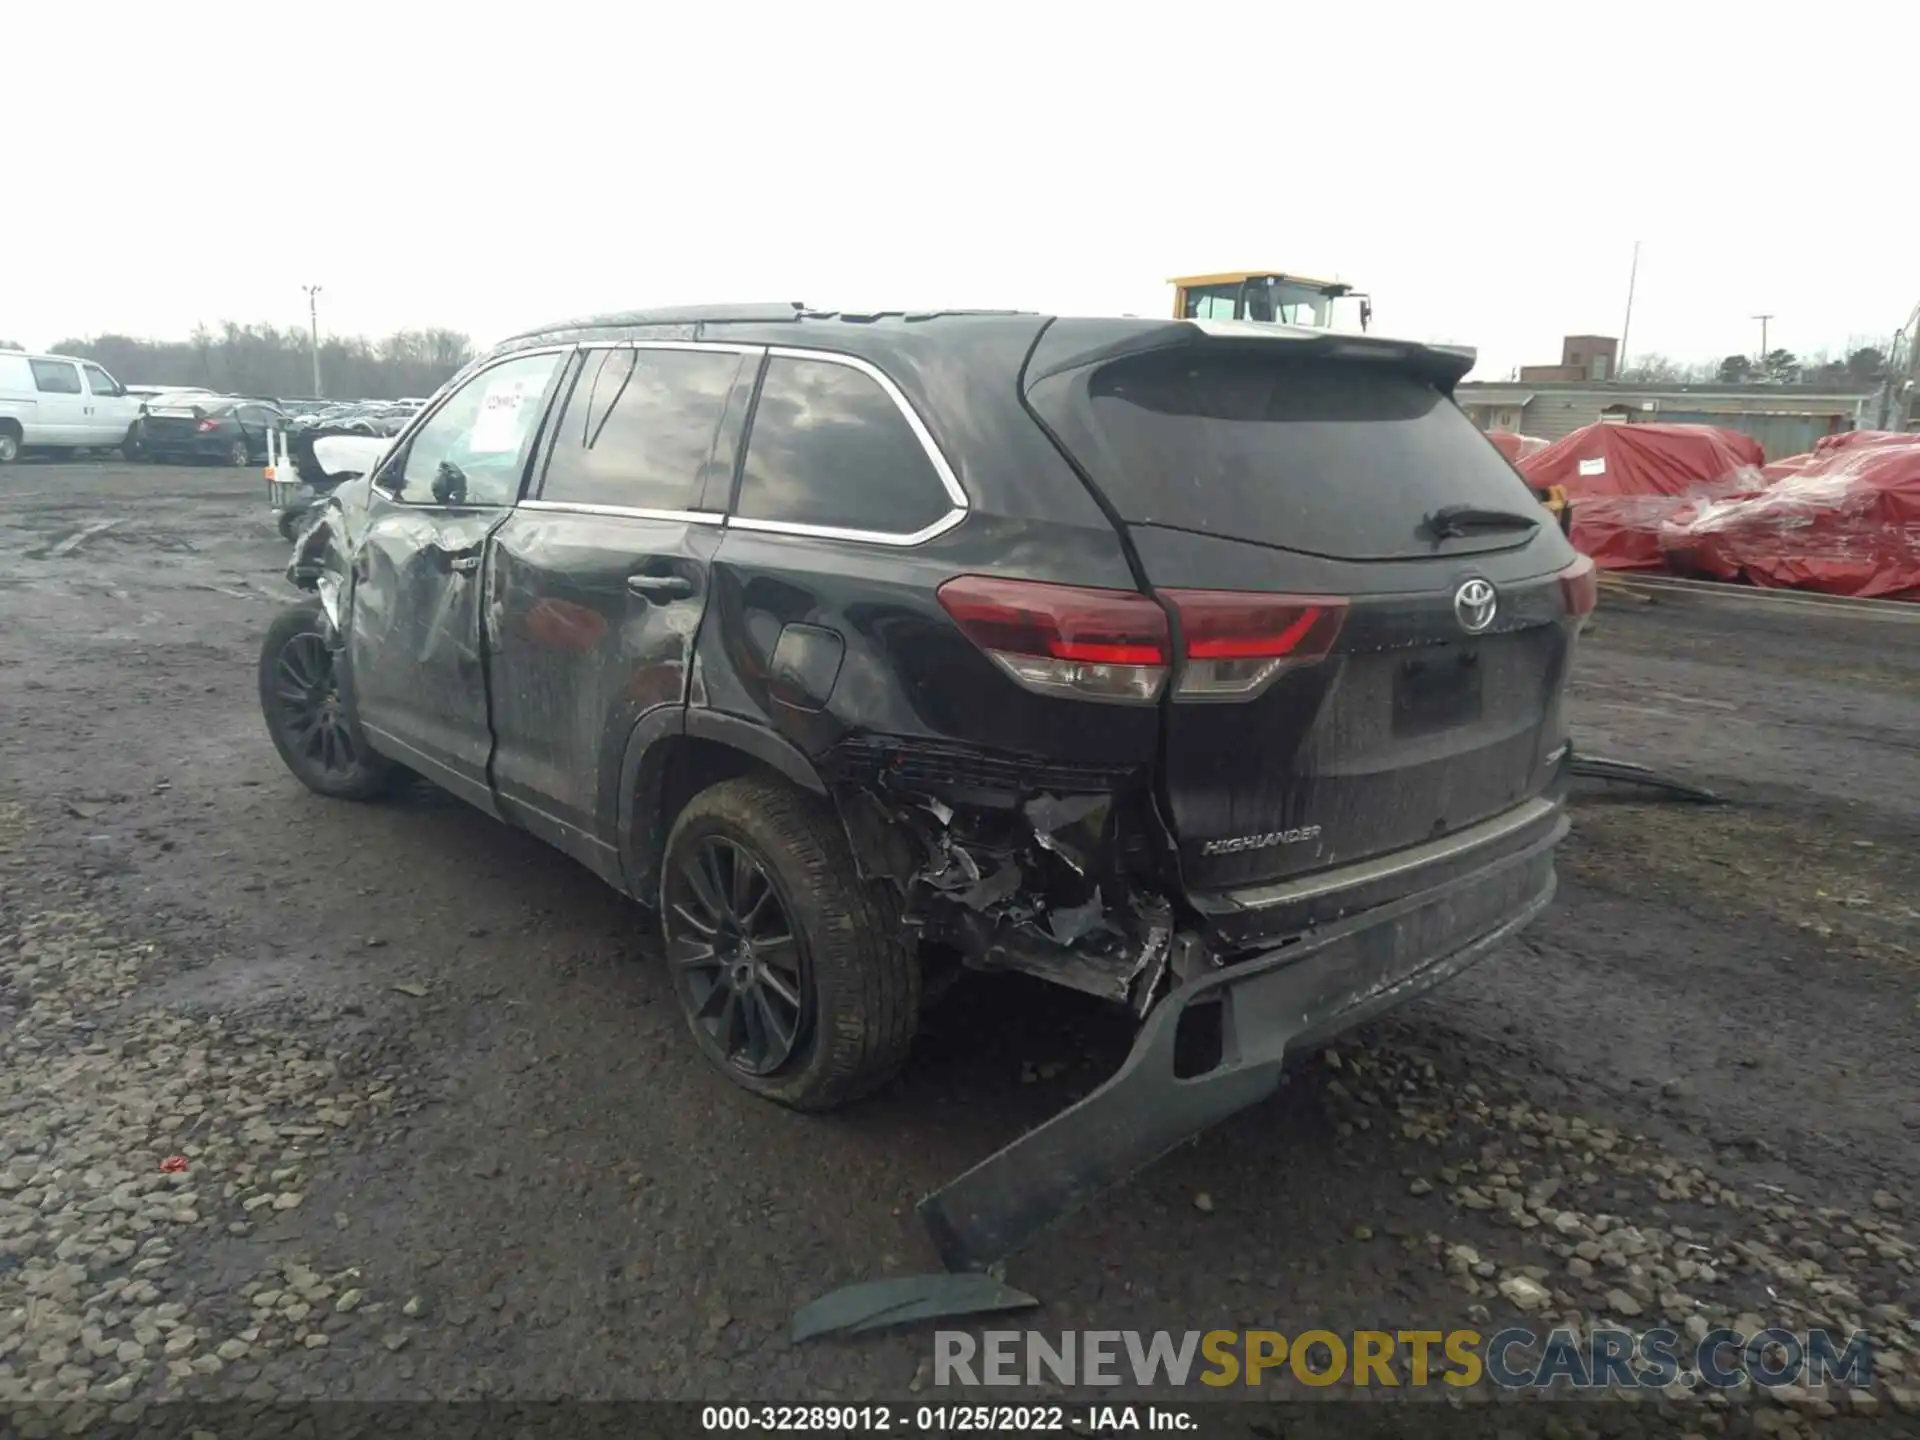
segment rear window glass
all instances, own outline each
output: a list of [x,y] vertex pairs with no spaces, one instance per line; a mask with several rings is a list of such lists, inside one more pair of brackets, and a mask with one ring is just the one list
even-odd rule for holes
[[898,405],[872,376],[847,364],[775,356],[769,361],[754,412],[736,512],[743,518],[893,535],[912,535],[942,519],[954,506],[925,448]]
[[[1453,403],[1416,377],[1366,361],[1335,362],[1185,352],[1138,357],[1106,365],[1089,380],[1092,434],[1101,454],[1079,457],[1124,519],[1240,538],[1326,557],[1361,559],[1434,554],[1422,518],[1441,506],[1467,505],[1533,514],[1538,508],[1523,482]],[[1495,531],[1446,542],[1445,553],[1515,544],[1525,532]]]

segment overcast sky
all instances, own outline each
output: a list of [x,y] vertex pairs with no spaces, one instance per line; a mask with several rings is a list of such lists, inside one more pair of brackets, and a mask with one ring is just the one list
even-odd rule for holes
[[1478,345],[1483,379],[1556,358],[1563,332],[1620,333],[1633,241],[1644,242],[1628,350],[1691,360],[1758,348],[1757,312],[1772,311],[1771,341],[1803,353],[1891,333],[1920,297],[1911,29],[1895,7],[1664,5],[1074,5],[1046,3],[735,4],[503,3],[17,3],[6,6],[10,182],[0,213],[0,335],[36,346],[108,329],[169,338],[223,320],[305,323],[304,283],[319,282],[322,330],[378,333],[439,323],[486,341],[528,324],[590,310],[720,299],[794,299],[831,306],[1006,306],[1077,313],[1166,312],[1172,274],[1256,266],[1335,275],[1374,293],[1377,330]]

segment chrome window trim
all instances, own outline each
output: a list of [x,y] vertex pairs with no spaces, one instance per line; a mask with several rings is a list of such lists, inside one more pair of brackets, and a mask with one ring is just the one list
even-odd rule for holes
[[688,350],[738,354],[755,354],[768,348],[760,344],[690,340],[647,340],[599,341],[588,340],[579,342],[580,349]]
[[[410,444],[417,434],[446,403],[468,383],[503,364],[536,355],[555,354],[569,357],[581,347],[577,342],[566,342],[504,353],[453,377],[441,387],[441,392],[432,397],[403,429],[390,438],[387,450],[375,467],[375,474],[381,473],[388,462],[403,445]],[[413,504],[400,499],[399,494],[369,479],[369,488],[397,504]],[[456,380],[462,382],[457,387],[452,383]],[[502,508],[511,508],[515,501]]]
[[[921,417],[894,381],[873,362],[842,352],[791,346],[767,346],[767,357],[837,364],[864,374],[873,380],[896,407],[925,452],[952,505],[945,514],[916,532],[904,533],[761,519],[730,514],[726,520],[727,527],[751,532],[848,541],[904,548],[920,545],[954,528],[969,515],[970,499]],[[746,453],[751,452],[752,432],[751,424],[745,437]]]
[[580,502],[527,499],[519,502],[515,509],[543,513],[575,514],[602,517],[690,523],[719,526],[725,522],[725,516],[719,512],[667,510]]

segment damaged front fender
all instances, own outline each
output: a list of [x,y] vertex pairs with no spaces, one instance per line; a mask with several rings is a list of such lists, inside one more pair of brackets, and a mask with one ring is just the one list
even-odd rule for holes
[[285,574],[292,585],[316,594],[327,617],[337,633],[345,634],[354,562],[365,534],[369,480],[361,477],[338,487],[320,502],[313,516],[299,533]]

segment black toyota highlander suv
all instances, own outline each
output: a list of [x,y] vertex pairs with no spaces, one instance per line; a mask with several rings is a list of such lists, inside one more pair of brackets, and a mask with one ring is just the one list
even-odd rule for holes
[[448,384],[369,475],[341,487],[297,546],[290,576],[318,595],[273,624],[260,661],[260,691],[272,739],[295,776],[321,794],[367,800],[410,771],[557,845],[653,910],[694,1040],[735,1081],[786,1105],[825,1109],[869,1091],[903,1063],[924,1002],[962,969],[1017,969],[1129,1008],[1141,1022],[1133,1053],[1106,1086],[1019,1144],[1019,1163],[970,1174],[931,1221],[950,1257],[985,1254],[1036,1218],[1036,1187],[1097,1183],[1274,1088],[1285,1055],[1448,977],[1512,934],[1550,901],[1568,755],[1561,702],[1576,630],[1595,600],[1593,572],[1450,397],[1472,352],[1269,324],[982,313],[833,314],[784,305],[620,313],[557,325],[510,339]]

